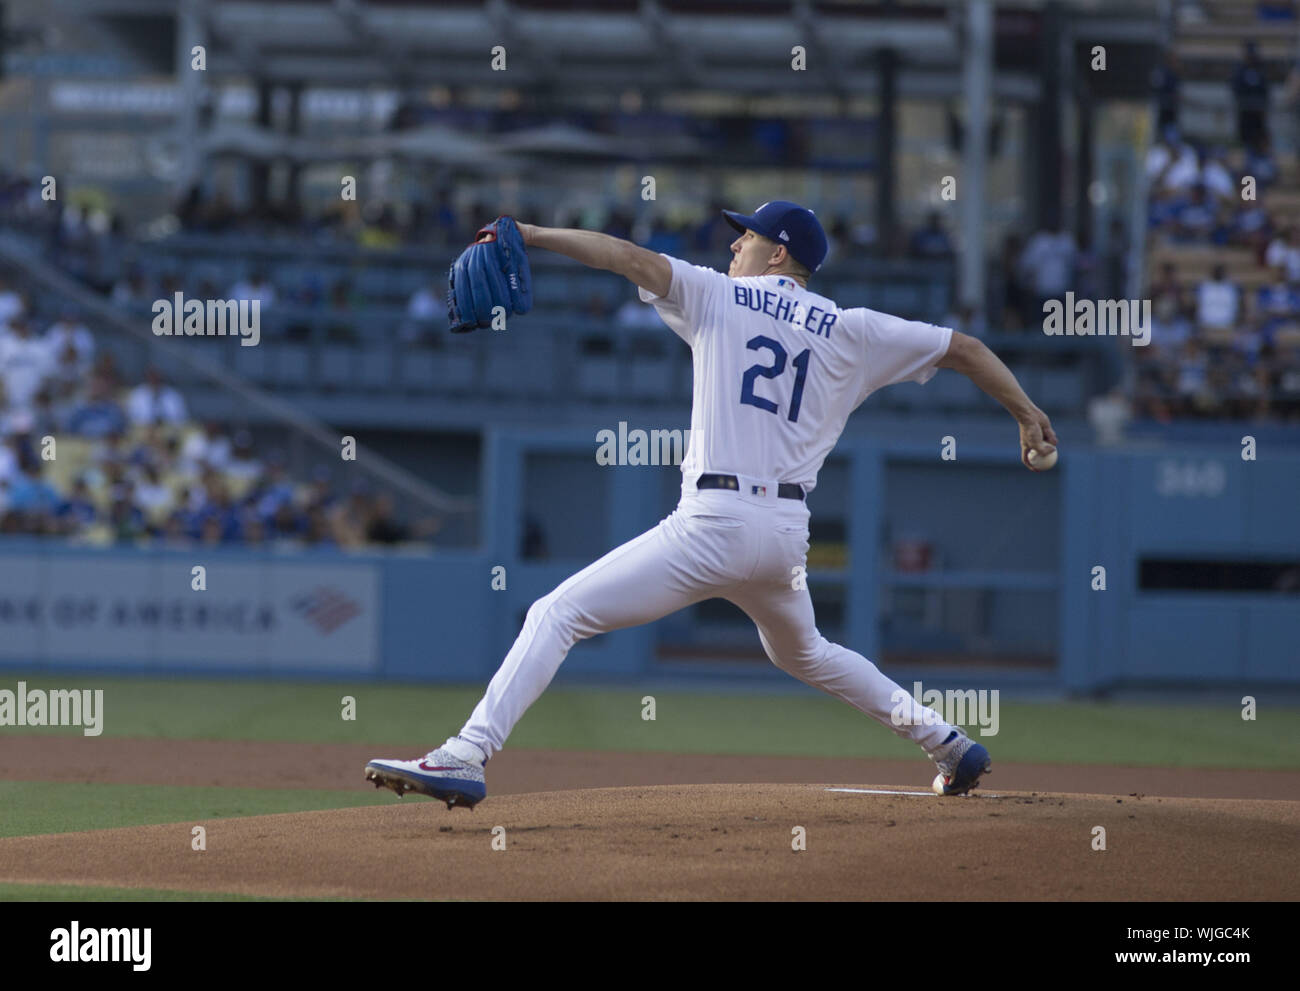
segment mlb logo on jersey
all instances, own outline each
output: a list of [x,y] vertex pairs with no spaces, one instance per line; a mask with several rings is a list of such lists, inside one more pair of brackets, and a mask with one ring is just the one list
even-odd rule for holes
[[756,496],[765,497],[767,493],[766,487],[761,485],[751,485],[751,494]]

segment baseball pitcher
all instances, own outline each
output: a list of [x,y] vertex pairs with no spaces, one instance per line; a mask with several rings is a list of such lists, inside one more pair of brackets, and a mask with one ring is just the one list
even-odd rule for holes
[[455,805],[473,806],[486,796],[484,765],[501,748],[525,711],[544,691],[575,642],[601,633],[647,623],[709,597],[725,597],[751,617],[770,661],[795,677],[841,699],[923,749],[938,766],[942,794],[963,795],[991,768],[988,750],[907,696],[902,720],[891,718],[900,687],[865,657],[820,635],[807,583],[796,581],[809,547],[807,499],[850,414],[875,390],[901,381],[927,382],[940,367],[959,371],[1007,408],[1019,425],[1021,460],[1054,452],[1057,439],[1047,416],[1030,400],[1005,365],[981,342],[962,333],[861,308],[845,309],[807,287],[827,255],[828,241],[813,212],[788,201],[772,201],[751,215],[723,212],[737,232],[728,274],[681,261],[601,233],[526,225],[501,218],[485,229],[452,269],[450,307],[453,330],[486,326],[494,306],[524,313],[532,301],[524,246],[547,249],[626,277],[692,351],[694,375],[690,441],[682,467],[681,502],[668,518],[569,578],[529,608],[524,627],[461,731],[420,760],[371,760],[364,772],[379,787],[418,792]]

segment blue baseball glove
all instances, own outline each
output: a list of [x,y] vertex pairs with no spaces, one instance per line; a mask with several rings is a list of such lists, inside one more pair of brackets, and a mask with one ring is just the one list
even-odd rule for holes
[[532,306],[531,275],[523,239],[514,220],[508,216],[502,216],[479,230],[474,241],[461,254],[450,268],[448,298],[449,326],[452,333],[465,333],[491,325],[494,309],[500,305],[506,313],[525,314]]

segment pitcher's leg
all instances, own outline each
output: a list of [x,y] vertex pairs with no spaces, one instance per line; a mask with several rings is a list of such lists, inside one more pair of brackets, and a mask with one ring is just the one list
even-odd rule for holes
[[549,684],[571,647],[579,640],[608,631],[645,624],[714,594],[707,586],[701,584],[683,547],[668,536],[669,520],[617,548],[573,576],[531,606],[521,632],[459,736],[481,748],[489,757],[500,749],[518,720]]
[[825,639],[817,629],[809,591],[765,585],[743,588],[725,596],[755,621],[764,650],[774,664],[800,680],[846,701],[901,737],[915,742],[929,754],[941,745],[954,728],[942,720],[938,713],[917,703],[908,692],[880,671],[876,665],[860,654]]

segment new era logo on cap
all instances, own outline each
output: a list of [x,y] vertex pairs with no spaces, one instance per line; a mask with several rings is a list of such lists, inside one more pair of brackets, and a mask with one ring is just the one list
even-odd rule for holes
[[780,240],[788,242],[789,241],[789,237],[788,233],[783,229],[779,234]]

